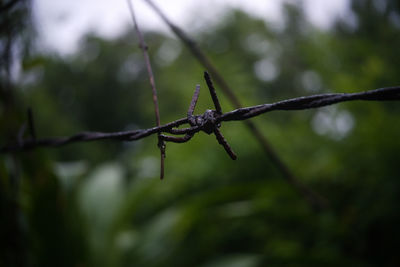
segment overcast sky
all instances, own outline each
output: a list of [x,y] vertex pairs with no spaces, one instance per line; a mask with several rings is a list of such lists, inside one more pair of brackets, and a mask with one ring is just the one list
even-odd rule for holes
[[[37,22],[38,33],[43,47],[63,53],[69,53],[74,51],[81,36],[90,30],[106,37],[114,37],[121,33],[131,23],[126,0],[33,0],[34,6],[34,16]],[[194,23],[203,24],[215,22],[228,7],[239,8],[255,16],[277,25],[282,22],[281,2],[296,2],[296,0],[177,0],[153,0],[176,24],[187,30],[189,25]],[[336,16],[349,17],[349,0],[304,0],[307,16],[311,22],[322,28],[328,28]],[[142,28],[156,29],[169,32],[167,28],[144,2],[143,0],[132,0],[138,21]]]

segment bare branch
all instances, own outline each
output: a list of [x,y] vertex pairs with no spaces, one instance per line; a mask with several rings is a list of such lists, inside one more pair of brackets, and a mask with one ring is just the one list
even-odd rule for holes
[[[148,52],[148,47],[146,44],[135,17],[131,0],[127,0],[128,5],[134,26],[137,35],[139,39],[140,47],[142,49],[145,60],[146,65],[152,91],[153,100],[155,111],[156,123],[157,127],[161,125],[160,118],[158,102],[157,93],[154,76],[152,69]],[[164,169],[165,149],[165,145],[162,138],[158,137],[158,146],[160,150],[161,158],[160,179],[163,179],[164,175]]]

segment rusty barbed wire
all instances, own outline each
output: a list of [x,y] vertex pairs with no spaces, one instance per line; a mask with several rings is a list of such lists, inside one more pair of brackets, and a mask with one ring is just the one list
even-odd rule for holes
[[[107,133],[103,132],[82,132],[68,137],[50,138],[38,139],[36,134],[31,134],[27,139],[17,138],[21,139],[13,144],[6,145],[0,148],[0,153],[10,153],[33,149],[41,147],[57,147],[73,143],[103,140],[130,141],[130,142],[142,139],[154,134],[160,134],[165,141],[176,141],[182,143],[190,140],[192,136],[201,131],[208,133],[214,133],[214,128],[219,128],[221,123],[225,122],[246,120],[271,111],[280,110],[292,111],[299,110],[312,109],[339,103],[343,102],[360,100],[363,101],[400,101],[400,86],[394,86],[356,93],[336,93],[305,96],[279,101],[274,103],[258,105],[254,106],[236,109],[225,113],[220,114],[215,110],[207,110],[201,115],[191,115],[160,126],[145,129]],[[183,139],[172,139],[176,136],[168,136],[164,134],[183,135]],[[185,124],[189,124],[191,127],[178,128]],[[33,118],[28,120],[33,124]],[[188,134],[190,138],[185,137]],[[198,97],[198,89],[196,93]]]

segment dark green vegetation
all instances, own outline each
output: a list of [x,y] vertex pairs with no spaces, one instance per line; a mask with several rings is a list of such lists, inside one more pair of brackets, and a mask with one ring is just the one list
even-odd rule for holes
[[[399,266],[400,214],[398,206],[400,199],[399,159],[400,103],[352,102],[316,110],[289,112],[272,112],[254,120],[297,178],[329,200],[329,209],[316,213],[268,160],[254,138],[240,122],[222,124],[222,131],[238,155],[238,161],[231,161],[212,136],[199,134],[186,144],[167,144],[166,179],[159,181],[159,153],[154,136],[135,143],[95,142],[0,156],[0,266]],[[221,21],[202,32],[191,32],[245,105],[255,105],[308,94],[331,92],[355,92],[399,84],[400,8],[397,1],[354,1],[352,6],[357,22],[356,27],[339,20],[331,31],[321,31],[310,26],[297,6],[286,6],[286,21],[284,29],[276,29],[239,11],[229,11]],[[11,88],[11,84],[2,83],[0,105],[0,145],[12,141],[25,119],[25,110],[29,105],[33,108],[38,136],[70,135],[83,130],[113,131],[152,127],[155,123],[150,88],[141,52],[133,33],[129,32],[114,40],[105,40],[89,34],[83,40],[76,54],[66,57],[23,51],[24,76]],[[177,40],[156,32],[146,32],[145,36],[158,85],[161,121],[165,123],[185,116],[196,82],[203,86],[196,112],[203,113],[212,103],[202,79],[203,69]],[[232,107],[219,92],[224,112]],[[2,32],[1,42],[8,40]],[[2,82],[8,76],[2,71]],[[17,33],[25,27],[20,24]]]

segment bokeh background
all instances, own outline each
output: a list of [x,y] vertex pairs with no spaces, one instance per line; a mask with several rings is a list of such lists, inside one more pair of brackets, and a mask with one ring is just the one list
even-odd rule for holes
[[[0,266],[351,266],[399,266],[400,231],[399,227],[400,173],[399,164],[400,104],[395,102],[350,102],[314,110],[270,113],[253,119],[279,156],[299,180],[327,199],[329,206],[317,212],[270,161],[247,128],[240,122],[224,123],[222,131],[238,155],[237,161],[231,161],[212,136],[198,134],[187,144],[167,144],[165,180],[159,181],[159,153],[154,136],[133,143],[105,141],[76,144],[58,148],[47,148],[0,156]],[[279,1],[276,7],[253,8],[238,4],[211,4],[198,8],[180,5],[180,1],[157,1],[172,19],[196,40],[234,90],[243,104],[249,106],[310,94],[334,92],[356,92],[399,84],[400,42],[400,2],[395,0],[347,0],[337,9],[328,5],[324,14],[318,1]],[[124,2],[116,4],[125,14],[108,20],[120,25],[105,31],[83,22],[77,26],[78,14],[89,17],[99,9],[107,22],[107,8],[96,8],[96,3],[81,1],[65,6],[59,1],[9,1],[2,0],[0,4],[0,145],[16,142],[19,129],[26,120],[26,109],[32,106],[38,137],[71,135],[81,131],[114,131],[147,128],[154,126],[154,113],[150,88],[143,58]],[[196,83],[202,87],[196,112],[201,113],[213,106],[201,76],[204,69],[176,37],[161,23],[155,14],[145,10],[145,4],[134,1],[137,17],[143,27],[158,87],[161,121],[165,123],[185,116]],[[224,111],[232,110],[232,106],[217,88]],[[48,26],[53,15],[59,22]]]

